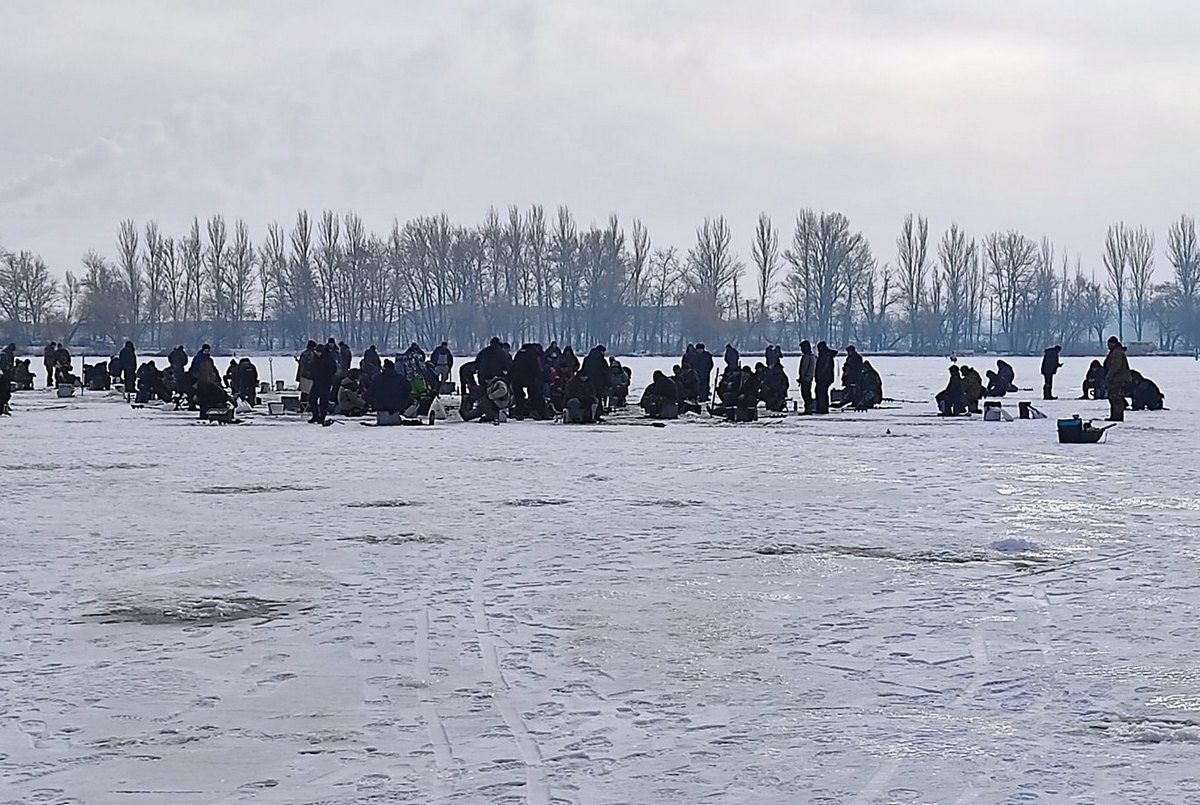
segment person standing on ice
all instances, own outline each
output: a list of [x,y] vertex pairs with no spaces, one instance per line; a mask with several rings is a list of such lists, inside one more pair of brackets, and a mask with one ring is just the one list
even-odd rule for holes
[[816,373],[816,358],[813,354],[811,344],[807,339],[802,341],[800,345],[801,353],[797,380],[804,405],[803,414],[812,414],[814,409],[813,390],[813,384]]
[[691,365],[698,377],[700,394],[698,402],[706,402],[710,399],[712,383],[712,374],[715,362],[714,356],[707,350],[704,343],[696,343]]
[[138,368],[135,348],[132,341],[127,340],[118,355],[118,368],[120,372],[126,395],[132,395],[136,390],[136,373]]
[[330,350],[328,346],[318,346],[315,351],[312,363],[312,385],[309,402],[311,416],[309,424],[325,424],[330,405],[331,397],[338,368],[335,353]]
[[317,345],[315,341],[310,339],[307,343],[305,350],[296,358],[297,362],[296,378],[302,401],[306,399],[311,395],[312,383],[312,365],[315,360]]
[[[447,383],[451,375],[454,359],[446,341],[442,341],[432,352],[430,358],[435,372],[442,386]],[[440,386],[438,390],[440,393]]]
[[1109,352],[1103,364],[1107,394],[1110,406],[1110,415],[1107,421],[1118,422],[1124,421],[1124,412],[1126,408],[1126,396],[1133,379],[1130,369],[1125,348],[1116,336],[1110,336],[1107,342]]
[[725,365],[725,372],[735,371],[740,370],[740,352],[728,342],[723,352],[723,358]]
[[858,399],[859,393],[859,387],[862,381],[864,366],[864,359],[858,352],[855,346],[851,344],[846,346],[846,357],[843,363],[842,380],[846,402],[852,402]]
[[174,388],[178,391],[182,390],[184,386],[183,376],[187,369],[188,354],[182,345],[177,345],[171,352],[168,357],[168,361],[171,371]]
[[0,362],[0,415],[11,415],[10,404],[12,393],[12,382],[14,378],[13,372],[4,364]]
[[54,385],[54,369],[56,361],[56,354],[57,346],[56,342],[51,341],[45,347],[43,351],[43,362],[47,378],[47,388],[52,388]]
[[597,345],[589,351],[583,362],[581,372],[588,377],[592,384],[594,395],[602,410],[604,408],[610,383],[610,373],[606,355],[606,347],[602,345]]
[[1057,399],[1053,394],[1053,380],[1058,370],[1063,365],[1059,359],[1062,347],[1057,345],[1045,349],[1041,365],[1041,373],[1044,379],[1043,394],[1043,400],[1053,400]]
[[493,337],[485,348],[479,352],[475,360],[475,371],[480,385],[485,388],[492,379],[506,375],[511,368],[512,358],[504,349],[499,337]]
[[830,349],[825,341],[820,341],[817,346],[817,354],[815,372],[816,394],[815,398],[814,413],[819,414],[829,414],[830,396],[829,391],[834,381],[836,350]]

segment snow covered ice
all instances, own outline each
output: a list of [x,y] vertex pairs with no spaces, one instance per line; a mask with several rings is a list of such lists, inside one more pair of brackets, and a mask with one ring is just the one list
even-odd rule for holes
[[[128,407],[119,394],[59,399],[43,391],[15,395],[13,418],[0,421],[5,506],[0,584],[0,802],[177,803],[815,803],[1200,802],[1200,710],[1197,453],[1200,442],[1200,363],[1143,357],[1132,362],[1165,390],[1169,412],[1133,413],[1100,445],[1058,445],[1055,417],[1103,418],[1107,403],[1073,400],[1088,360],[1067,358],[1045,421],[938,420],[932,403],[898,403],[882,410],[731,425],[696,418],[657,429],[627,424],[443,423],[427,428],[310,427],[295,419],[253,415],[245,426],[203,426],[190,414]],[[946,380],[944,359],[874,358],[890,398],[928,401]],[[1014,359],[1020,387],[1038,387],[1037,359]],[[669,360],[629,358],[638,387]],[[293,363],[276,357],[275,377],[292,377]]]

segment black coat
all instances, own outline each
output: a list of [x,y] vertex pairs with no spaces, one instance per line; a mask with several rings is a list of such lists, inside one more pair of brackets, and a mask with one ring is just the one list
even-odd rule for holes
[[579,372],[580,368],[580,363],[572,348],[568,346],[562,353],[558,361],[558,367],[561,372],[573,374]]
[[604,389],[609,386],[610,375],[608,362],[603,351],[596,347],[589,351],[583,362],[582,369],[583,374],[587,376],[595,388]]
[[936,398],[938,402],[945,402],[954,409],[966,409],[968,405],[965,389],[961,376],[958,374],[951,374],[947,385],[943,391],[939,392]]
[[861,382],[863,370],[863,357],[856,351],[854,352],[848,352],[843,365],[843,384],[847,386],[857,385]]
[[512,359],[500,344],[489,344],[476,356],[475,363],[476,373],[480,381],[484,385],[493,378],[507,374],[512,365]]
[[360,368],[364,375],[368,377],[373,377],[381,371],[382,366],[380,357],[376,349],[372,348],[368,348],[360,361]]
[[334,352],[326,348],[315,353],[311,364],[312,380],[315,387],[329,389],[338,373],[338,364]]
[[118,366],[122,372],[134,372],[137,368],[137,361],[135,349],[131,342],[127,342],[120,352],[118,358]]
[[411,405],[412,401],[410,381],[402,375],[394,368],[384,369],[374,378],[369,387],[367,397],[372,408],[377,411],[401,412],[408,409]]
[[838,352],[826,346],[822,348],[819,344],[816,367],[815,380],[818,385],[831,385],[834,381],[835,371],[834,360]]
[[1045,350],[1041,366],[1041,374],[1044,376],[1054,376],[1062,365],[1059,360],[1059,349],[1052,347]]
[[696,349],[689,363],[699,376],[706,379],[710,377],[714,366],[714,356],[705,349]]
[[445,365],[449,371],[453,366],[453,356],[448,347],[440,345],[432,351],[430,358],[430,362],[436,367],[440,365]]
[[513,358],[509,377],[513,383],[523,386],[531,386],[541,382],[542,369],[540,356],[532,345],[526,345],[521,347]]

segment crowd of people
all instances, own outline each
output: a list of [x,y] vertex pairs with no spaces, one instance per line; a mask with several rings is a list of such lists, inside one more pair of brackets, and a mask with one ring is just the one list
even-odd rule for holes
[[[1108,421],[1123,422],[1125,410],[1163,410],[1165,397],[1156,383],[1130,368],[1126,348],[1115,335],[1107,339],[1108,353],[1103,363],[1098,360],[1092,360],[1083,381],[1081,399],[1107,399],[1110,405]],[[984,384],[977,371],[965,365],[952,364],[949,368],[949,379],[946,386],[936,397],[940,416],[954,416],[980,412],[980,401],[985,397],[1002,397],[1020,390],[1015,384],[1015,371],[1011,364],[999,358],[996,370],[987,370],[988,383]],[[1060,360],[1061,347],[1056,345],[1044,350],[1041,366],[1044,400],[1055,400],[1053,389],[1054,378],[1063,365]]]
[[[328,424],[331,413],[353,418],[374,413],[382,425],[429,416],[439,395],[456,392],[461,396],[459,411],[464,421],[501,422],[508,418],[588,423],[601,421],[609,411],[626,407],[632,379],[631,370],[597,344],[581,360],[570,345],[525,343],[515,350],[495,337],[473,358],[458,364],[457,389],[451,380],[456,358],[445,341],[427,355],[417,342],[392,359],[382,359],[375,346],[368,347],[356,365],[349,345],[331,338],[321,344],[313,339],[296,359],[296,382],[311,424]],[[182,344],[171,351],[163,368],[152,359],[139,364],[134,343],[129,341],[106,362],[84,363],[82,381],[73,374],[71,353],[64,344],[49,343],[42,354],[48,388],[80,385],[92,391],[108,391],[118,383],[134,404],[159,400],[200,412],[201,418],[232,418],[236,405],[257,406],[263,389],[256,365],[248,358],[232,359],[222,376],[206,343],[191,359]],[[701,413],[706,405],[711,414],[739,422],[754,419],[760,406],[771,412],[786,411],[791,384],[780,347],[771,344],[752,368],[732,344],[725,345],[722,370],[714,383],[715,358],[703,343],[689,344],[670,374],[656,370],[637,404],[648,417],[671,420],[686,412]],[[882,377],[852,344],[846,347],[840,375],[841,388],[834,388],[838,352],[822,340],[815,347],[806,339],[801,345],[796,382],[804,415],[823,415],[836,408],[870,409],[884,402]],[[1130,368],[1124,346],[1113,336],[1105,362],[1092,361],[1082,384],[1082,398],[1109,400],[1111,421],[1123,420],[1125,410],[1162,410],[1165,398],[1156,383]],[[980,401],[1018,392],[1014,367],[1002,358],[983,376],[969,365],[953,363],[946,387],[935,396],[940,416],[981,413]],[[35,380],[30,359],[17,359],[13,344],[0,351],[0,410],[6,410],[11,390],[32,390]],[[1046,348],[1041,365],[1043,399],[1055,399],[1053,384],[1061,364],[1061,346]]]

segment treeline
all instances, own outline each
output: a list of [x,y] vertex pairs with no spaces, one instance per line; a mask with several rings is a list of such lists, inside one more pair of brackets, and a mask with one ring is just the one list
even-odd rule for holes
[[803,210],[784,239],[771,217],[761,214],[742,260],[726,218],[705,219],[687,251],[656,243],[639,219],[627,227],[614,215],[602,225],[581,226],[566,206],[551,215],[538,207],[489,211],[480,225],[455,225],[445,214],[394,223],[386,235],[368,231],[357,214],[299,212],[289,228],[273,222],[256,240],[243,220],[195,219],[183,233],[165,234],[156,222],[121,221],[113,255],[85,254],[79,275],[69,270],[59,281],[36,253],[0,251],[0,325],[6,340],[87,339],[115,344],[129,337],[143,345],[210,342],[219,349],[293,349],[317,335],[388,349],[413,341],[474,348],[495,333],[512,342],[553,339],[581,347],[603,342],[615,351],[677,352],[685,342],[797,345],[802,338],[932,354],[982,349],[1035,353],[1051,342],[1073,349],[1095,348],[1111,330],[1172,349],[1200,347],[1200,256],[1194,220],[1185,215],[1170,225],[1163,254],[1172,269],[1169,281],[1154,283],[1156,240],[1152,231],[1119,223],[1109,227],[1098,277],[1049,241],[1010,231],[973,238],[955,224],[934,239],[924,216],[905,217],[890,260],[882,260],[843,214]]

